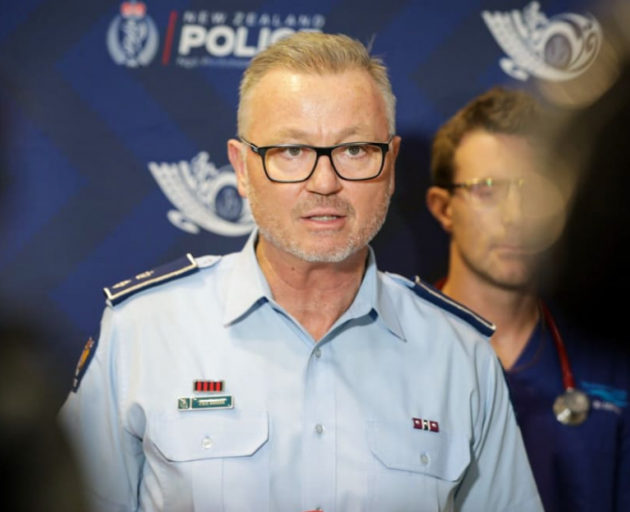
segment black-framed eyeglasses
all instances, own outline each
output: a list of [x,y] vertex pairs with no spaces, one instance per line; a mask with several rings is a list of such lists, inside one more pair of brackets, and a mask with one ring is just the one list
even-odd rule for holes
[[483,208],[491,208],[499,205],[507,198],[511,187],[515,186],[519,193],[520,198],[526,200],[527,205],[532,207],[544,205],[548,201],[555,200],[557,189],[549,179],[537,174],[532,174],[525,177],[520,177],[512,179],[487,177],[483,178],[476,178],[462,182],[440,186],[448,190],[465,189],[468,193],[473,205]]
[[352,142],[326,147],[321,147],[299,144],[288,144],[260,147],[242,138],[240,140],[261,157],[265,173],[270,181],[281,183],[296,183],[308,180],[312,175],[321,156],[329,157],[332,167],[339,178],[349,181],[365,181],[377,178],[382,173],[386,154],[394,137],[393,135],[386,143],[372,142]]

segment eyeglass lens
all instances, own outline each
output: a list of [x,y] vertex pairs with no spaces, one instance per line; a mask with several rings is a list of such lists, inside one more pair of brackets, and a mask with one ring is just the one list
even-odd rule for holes
[[547,202],[555,198],[555,193],[556,189],[550,181],[542,177],[532,176],[525,179],[510,180],[496,179],[483,179],[472,183],[467,187],[473,200],[480,206],[485,207],[494,207],[506,200],[512,187],[516,187],[518,194],[517,196],[526,207],[535,208],[545,206]]
[[[279,181],[297,181],[305,179],[311,174],[317,164],[318,158],[317,151],[311,148],[298,146],[271,148],[265,153],[265,166],[270,178]],[[339,175],[349,180],[367,179],[374,177],[380,172],[384,157],[383,152],[379,146],[368,144],[356,144],[337,147],[331,151],[332,164]]]

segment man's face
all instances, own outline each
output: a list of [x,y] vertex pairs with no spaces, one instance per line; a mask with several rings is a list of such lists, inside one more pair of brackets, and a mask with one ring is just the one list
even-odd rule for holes
[[[249,200],[253,216],[262,234],[260,243],[270,250],[311,262],[341,262],[367,245],[384,222],[394,185],[394,164],[400,140],[397,136],[391,143],[381,175],[373,180],[358,182],[344,181],[336,175],[327,156],[320,157],[315,171],[307,181],[299,183],[273,183],[265,176],[260,156],[245,148],[245,162],[241,159],[243,144],[237,141],[230,141],[229,149],[232,163],[237,172],[240,193]],[[349,142],[387,142],[389,135],[384,101],[369,75],[362,71],[350,71],[339,74],[314,75],[274,69],[266,74],[250,93],[246,106],[245,139],[260,147],[283,144],[305,144],[315,146],[331,146]]]
[[548,247],[558,234],[558,220],[563,204],[557,188],[540,174],[541,156],[526,138],[512,135],[494,134],[479,130],[465,136],[455,154],[455,170],[454,183],[461,183],[480,178],[491,178],[497,182],[501,180],[524,180],[520,186],[517,181],[502,187],[507,193],[498,201],[489,201],[483,192],[462,188],[454,189],[449,201],[451,227],[451,254],[465,271],[471,272],[481,279],[503,288],[518,289],[532,285],[535,279],[536,267],[542,251]]

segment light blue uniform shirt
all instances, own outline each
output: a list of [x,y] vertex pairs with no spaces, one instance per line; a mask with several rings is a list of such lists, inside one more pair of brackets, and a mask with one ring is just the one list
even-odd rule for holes
[[[378,271],[371,250],[366,272],[355,301],[318,343],[274,300],[254,254],[255,232],[242,252],[221,257],[199,258],[200,271],[140,292],[105,311],[98,343],[78,389],[70,393],[60,415],[78,450],[98,511],[149,511],[296,512],[319,509],[328,512],[542,511],[541,504],[515,420],[500,366],[485,336],[468,322],[444,308],[454,304],[437,296],[429,301],[415,293],[412,282]],[[182,398],[218,399],[220,405],[228,396],[234,408],[178,410]],[[223,381],[223,393],[194,393],[194,380]]]

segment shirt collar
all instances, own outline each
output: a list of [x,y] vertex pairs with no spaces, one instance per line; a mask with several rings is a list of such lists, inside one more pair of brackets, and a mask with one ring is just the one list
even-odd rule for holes
[[382,281],[382,276],[378,271],[375,255],[371,246],[367,246],[369,250],[365,273],[361,286],[353,303],[347,312],[341,318],[347,318],[346,315],[356,318],[370,313],[374,310],[390,332],[399,338],[404,341],[405,337],[399,321],[397,313],[392,300]]
[[[256,258],[255,247],[259,230],[255,229],[251,234],[242,251],[237,254],[230,280],[223,320],[224,326],[235,322],[256,306],[264,302],[273,300],[270,288]],[[405,341],[405,338],[393,302],[382,282],[377,268],[375,255],[372,248],[368,247],[368,256],[365,273],[357,295],[350,307],[337,323],[367,315],[374,310],[390,332]]]
[[258,230],[254,229],[241,252],[236,255],[231,277],[229,281],[229,286],[223,320],[224,325],[228,325],[236,321],[259,303],[272,300],[272,294],[265,277],[258,263],[255,252],[255,247],[258,236]]

